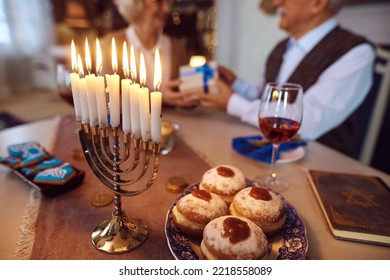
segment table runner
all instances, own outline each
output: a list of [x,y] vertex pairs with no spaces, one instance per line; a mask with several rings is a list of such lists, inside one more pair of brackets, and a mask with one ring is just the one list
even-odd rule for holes
[[122,197],[122,206],[128,216],[134,216],[145,221],[149,229],[148,237],[141,246],[130,252],[122,254],[107,254],[99,251],[91,244],[91,234],[95,227],[102,222],[110,218],[113,210],[113,204],[103,207],[93,207],[90,202],[93,195],[99,192],[110,191],[102,185],[90,170],[85,160],[73,160],[71,153],[72,149],[80,147],[75,120],[70,116],[61,118],[56,139],[54,143],[53,154],[87,172],[83,184],[78,188],[55,198],[42,197],[35,226],[35,237],[30,259],[48,259],[52,260],[59,259],[72,260],[83,259],[87,260],[91,259],[173,259],[166,241],[164,226],[167,212],[177,194],[170,193],[165,190],[165,183],[170,176],[182,176],[191,184],[199,181],[202,175],[210,166],[182,140],[178,137],[174,148],[170,154],[160,157],[160,165],[158,177],[150,189],[135,197]]

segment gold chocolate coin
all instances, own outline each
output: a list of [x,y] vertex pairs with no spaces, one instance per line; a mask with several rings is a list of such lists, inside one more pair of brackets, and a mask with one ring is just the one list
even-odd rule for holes
[[187,181],[182,177],[170,177],[167,181],[165,187],[168,192],[177,193],[181,193],[188,185]]
[[92,205],[96,207],[101,207],[111,204],[114,199],[114,195],[109,193],[99,193],[92,197],[91,202]]

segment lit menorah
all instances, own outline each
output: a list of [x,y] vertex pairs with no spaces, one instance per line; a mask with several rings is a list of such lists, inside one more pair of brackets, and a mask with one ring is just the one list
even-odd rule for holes
[[[84,77],[82,63],[79,55],[77,61],[77,68],[79,73],[71,73],[72,88],[79,138],[87,163],[97,178],[108,188],[113,191],[115,196],[114,200],[115,204],[111,219],[103,222],[95,228],[92,234],[92,243],[98,250],[110,253],[121,253],[129,251],[137,247],[146,239],[148,230],[146,225],[141,219],[128,217],[122,207],[121,196],[136,196],[149,188],[157,177],[159,162],[161,135],[161,92],[156,91],[152,92],[127,78],[129,73],[127,50],[126,43],[123,45],[123,67],[126,78],[121,80],[121,93],[119,89],[120,78],[116,73],[116,65],[113,63],[114,75],[106,75],[107,87],[109,94],[110,124],[108,126],[106,97],[104,89],[104,77],[89,74]],[[161,68],[159,54],[157,49],[155,60],[155,84],[157,89],[161,81]],[[140,62],[140,79],[142,85],[146,78],[143,55],[141,53]],[[91,66],[88,42],[86,39],[86,66],[89,73]],[[102,65],[100,46],[97,39],[97,65]],[[76,59],[76,50],[72,40],[72,68]],[[113,38],[112,43],[112,52],[113,62],[116,60],[115,42]],[[131,62],[135,62],[133,49],[131,47]],[[136,71],[131,71],[133,80]],[[131,69],[136,69],[133,63]]]
[[[134,139],[128,134],[123,134],[119,128],[115,128],[110,131],[107,129],[100,129],[86,125],[79,124],[79,137],[85,157],[90,167],[99,180],[107,187],[111,189],[115,194],[115,208],[109,221],[105,221],[101,225],[97,226],[92,235],[92,241],[96,248],[105,252],[114,253],[126,252],[140,245],[145,239],[147,235],[147,225],[141,220],[127,217],[121,206],[121,196],[134,196],[140,194],[152,185],[157,175],[159,163],[160,144],[150,142],[145,142],[140,139]],[[121,188],[124,186],[129,186],[142,180],[145,176],[147,179],[138,190],[127,190]],[[129,179],[123,179],[130,174],[135,176]],[[120,143],[120,136],[123,136],[123,143]],[[123,155],[120,154],[120,146],[122,146]],[[125,163],[129,164],[125,168],[121,168]]]

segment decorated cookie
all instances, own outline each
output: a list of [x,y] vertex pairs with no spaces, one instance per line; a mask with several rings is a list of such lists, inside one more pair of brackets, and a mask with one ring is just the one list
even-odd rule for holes
[[36,142],[22,142],[24,143],[15,144],[8,146],[8,151],[10,155],[11,156],[21,158],[21,160],[17,165],[16,167],[23,167],[30,166],[37,163],[46,158],[47,158],[48,155],[44,149]]
[[53,157],[54,158],[47,159],[40,162],[35,166],[33,167],[40,170],[42,170],[50,168],[57,167],[62,164],[63,164],[63,161],[60,159]]
[[0,164],[11,168],[13,173],[20,178],[30,186],[39,191],[44,195],[48,197],[54,197],[65,193],[79,187],[82,183],[85,176],[85,172],[62,160],[47,152],[38,142],[28,141],[8,146],[8,156],[0,156]]
[[64,184],[74,177],[75,173],[75,170],[71,167],[69,163],[66,163],[58,167],[52,168],[47,169],[38,173],[33,180],[33,182],[38,183],[56,185],[60,185]]
[[30,180],[34,178],[40,171],[33,168],[28,167],[24,167],[19,169],[19,172],[28,179]]
[[21,160],[19,158],[12,156],[4,157],[0,156],[0,164],[6,165],[7,166],[13,168],[18,164],[19,164]]
[[32,141],[27,141],[29,142],[25,142],[9,145],[8,147],[8,151],[11,156],[18,157],[22,157],[25,150],[27,150],[33,148],[40,148],[40,147],[39,143]]

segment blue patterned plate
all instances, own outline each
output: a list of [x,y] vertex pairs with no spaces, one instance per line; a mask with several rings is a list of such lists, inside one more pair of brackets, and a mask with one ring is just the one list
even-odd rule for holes
[[[306,257],[308,246],[307,233],[304,225],[296,210],[289,204],[285,198],[265,185],[261,185],[252,181],[248,181],[248,187],[255,186],[262,187],[275,194],[281,198],[286,208],[286,220],[280,234],[269,239],[272,245],[270,259],[285,260],[304,260]],[[175,226],[172,215],[172,210],[180,198],[188,194],[193,190],[198,188],[199,184],[195,184],[186,188],[175,200],[167,213],[165,227],[165,231],[168,245],[173,256],[178,260],[197,260],[202,259],[199,247],[200,240],[193,239],[188,237]]]

